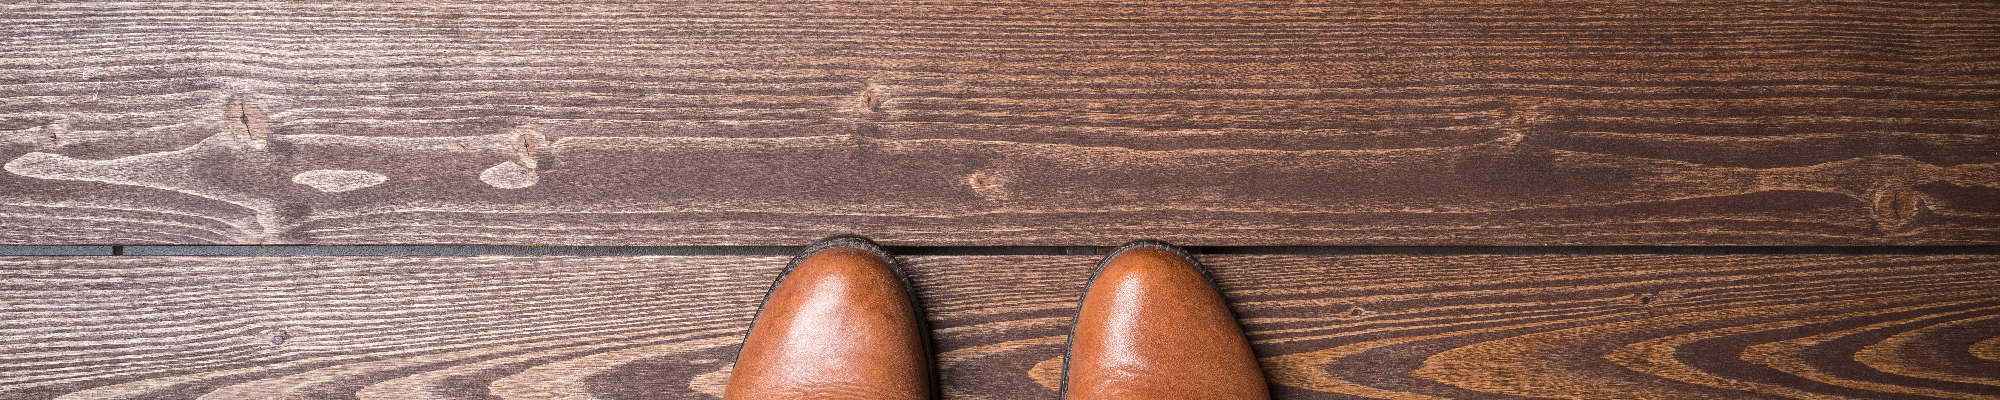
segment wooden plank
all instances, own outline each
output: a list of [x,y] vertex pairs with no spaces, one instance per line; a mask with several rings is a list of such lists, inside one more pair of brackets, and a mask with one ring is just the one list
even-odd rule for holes
[[1159,237],[1190,245],[1897,244],[1992,244],[2000,235],[2000,12],[1984,1],[1876,2],[1728,1],[1574,3],[1517,0],[1489,2],[1298,3],[1018,2],[445,2],[36,2],[0,7],[0,162],[0,244],[355,244],[782,245],[853,231],[901,245],[1111,245],[1133,237]]
[[[1599,398],[1993,398],[2000,384],[2000,257],[1979,256],[1203,256],[1245,323],[1281,398],[1445,398],[1533,396]],[[783,257],[15,257],[0,261],[0,397],[11,399],[76,398],[390,398],[394,399],[523,398],[705,398],[725,384],[737,341]],[[1095,257],[1083,256],[908,257],[912,275],[935,330],[946,390],[959,398],[1052,398],[1070,315]]]

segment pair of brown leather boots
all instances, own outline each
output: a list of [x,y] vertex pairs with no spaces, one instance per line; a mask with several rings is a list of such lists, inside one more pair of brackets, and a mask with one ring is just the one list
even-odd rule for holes
[[[837,237],[821,241],[802,252],[777,278],[745,339],[725,393],[725,399],[798,399],[803,398],[926,399],[940,396],[927,330],[909,285],[893,258],[869,241],[856,237]],[[1242,329],[1196,259],[1175,247],[1158,241],[1136,241],[1117,248],[1098,265],[1073,322],[1061,391],[1069,399],[1269,399],[1265,380]]]

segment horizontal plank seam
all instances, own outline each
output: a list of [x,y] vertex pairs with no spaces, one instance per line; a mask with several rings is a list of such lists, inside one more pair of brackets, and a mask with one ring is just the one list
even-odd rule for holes
[[[0,246],[0,256],[453,256],[569,256],[668,255],[701,256],[789,256],[801,250],[804,246],[515,246],[493,245],[245,245],[163,246]],[[1187,248],[1197,254],[1273,255],[1554,255],[1747,255],[1770,254],[1939,255],[1983,255],[2000,254],[2000,245],[1956,245],[1952,246],[1196,246]],[[1105,254],[1112,246],[888,246],[892,254],[911,256],[1041,255],[1082,255]]]

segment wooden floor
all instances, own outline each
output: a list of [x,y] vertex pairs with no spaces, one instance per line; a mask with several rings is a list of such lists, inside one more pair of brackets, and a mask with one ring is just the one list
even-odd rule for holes
[[[832,234],[864,234],[893,246],[1108,246],[1143,237],[1192,246],[1517,246],[1819,246],[2000,245],[2000,9],[1989,1],[1783,0],[1606,1],[858,1],[88,1],[0,3],[0,245],[284,245],[799,246]],[[1246,326],[1280,398],[2000,398],[2000,256],[1986,255],[1204,255]],[[316,257],[0,256],[0,399],[561,399],[709,398],[726,382],[738,340],[784,256],[360,256]],[[1051,398],[1070,314],[1095,256],[907,256],[936,334],[948,398]]]
[[835,232],[862,232],[899,245],[1112,245],[1140,236],[1201,245],[1343,245],[1978,244],[2000,238],[2000,9],[1986,1],[1392,2],[689,2],[290,2],[31,2],[0,5],[0,224],[0,242],[20,244],[334,244],[795,245]]
[[[1995,398],[2000,377],[2000,258],[1989,256],[1203,256],[1248,330],[1281,398],[1473,398],[1521,396],[1587,398]],[[198,257],[11,258],[0,261],[5,318],[0,318],[0,393],[10,398],[327,398],[402,399],[439,398],[703,398],[720,392],[743,332],[770,280],[786,257]],[[955,398],[1053,398],[1070,317],[1095,256],[907,257],[907,262],[934,329],[945,388]]]

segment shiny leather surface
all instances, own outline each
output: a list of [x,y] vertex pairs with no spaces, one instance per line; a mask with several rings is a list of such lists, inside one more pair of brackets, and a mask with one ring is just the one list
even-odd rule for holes
[[771,292],[744,344],[725,392],[725,399],[924,399],[929,397],[929,367],[910,296],[889,266],[867,251],[836,247],[815,254],[796,265]]
[[1223,299],[1201,273],[1175,253],[1153,248],[1132,248],[1114,256],[1098,274],[1080,306],[1065,379],[1068,399],[1268,399],[1268,388],[1248,341]]

